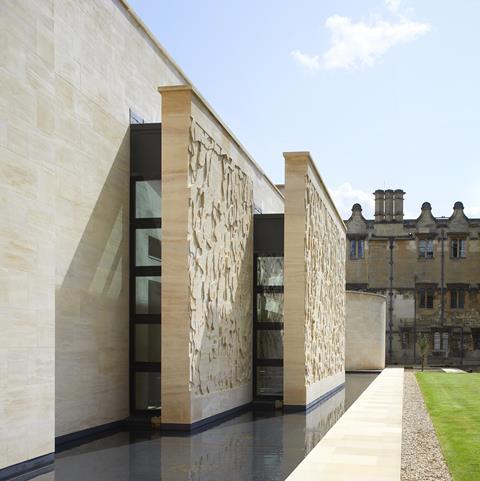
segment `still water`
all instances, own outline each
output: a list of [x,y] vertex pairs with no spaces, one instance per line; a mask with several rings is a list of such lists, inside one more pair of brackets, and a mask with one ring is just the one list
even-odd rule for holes
[[55,471],[36,477],[36,481],[189,481],[283,481],[304,458],[352,403],[375,378],[377,374],[347,374],[345,389],[341,391],[308,413],[245,413],[201,433],[189,436],[167,436],[154,433],[119,432],[62,452],[56,455]]

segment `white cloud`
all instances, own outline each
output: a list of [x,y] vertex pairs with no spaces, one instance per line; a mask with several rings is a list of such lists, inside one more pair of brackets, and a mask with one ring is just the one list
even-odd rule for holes
[[385,0],[385,3],[388,9],[394,13],[397,13],[400,7],[401,0]]
[[320,69],[320,61],[319,56],[314,56],[304,53],[297,49],[291,52],[292,57],[300,64],[310,70],[315,71]]
[[354,189],[350,183],[348,182],[342,184],[335,189],[331,190],[332,197],[340,213],[344,219],[348,219],[350,217],[353,204],[357,203],[361,204],[363,211],[362,213],[365,218],[369,219],[373,218],[374,212],[374,198],[373,194],[358,189]]
[[395,46],[408,43],[429,32],[431,28],[430,23],[413,21],[410,17],[411,12],[400,11],[401,0],[385,0],[385,5],[393,16],[393,20],[386,20],[377,14],[369,19],[356,22],[347,16],[335,15],[328,17],[324,25],[330,33],[330,44],[328,49],[322,56],[305,53],[297,49],[291,52],[294,59],[301,65],[311,71],[342,69],[349,70],[372,66],[388,51]]
[[328,18],[325,25],[331,34],[330,47],[323,57],[323,67],[328,70],[335,69],[353,69],[371,66],[384,54],[391,48],[396,45],[410,42],[429,31],[431,26],[427,23],[416,22],[403,17],[394,23],[379,18],[368,23],[364,21],[354,23],[350,18],[335,15]]

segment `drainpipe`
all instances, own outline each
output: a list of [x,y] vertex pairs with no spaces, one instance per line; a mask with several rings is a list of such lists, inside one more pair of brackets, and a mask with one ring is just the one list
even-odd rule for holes
[[393,257],[394,241],[394,237],[389,237],[390,260],[389,261],[390,268],[389,279],[389,332],[389,363],[392,364],[393,340],[393,270],[394,264]]
[[465,327],[461,326],[461,354],[460,365],[463,365],[464,353],[464,328]]
[[444,324],[445,299],[444,279],[445,273],[445,257],[444,248],[445,232],[442,228],[441,235],[441,326],[445,325]]
[[413,350],[413,363],[415,366],[416,362],[416,321],[417,311],[416,313],[417,307],[416,303],[417,299],[417,295],[416,297],[417,291],[416,285],[417,283],[418,277],[416,274],[414,277],[414,308],[413,335],[413,343],[414,341]]

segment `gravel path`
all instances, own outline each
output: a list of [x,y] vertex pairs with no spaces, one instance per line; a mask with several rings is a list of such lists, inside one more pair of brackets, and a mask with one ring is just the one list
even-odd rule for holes
[[403,411],[402,450],[401,469],[401,481],[453,481],[442,454],[441,449],[419,387],[417,383],[413,372],[405,371]]

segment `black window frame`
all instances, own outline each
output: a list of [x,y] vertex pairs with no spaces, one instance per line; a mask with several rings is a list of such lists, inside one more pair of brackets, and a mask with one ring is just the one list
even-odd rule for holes
[[258,400],[273,401],[283,399],[283,387],[282,394],[276,395],[259,395],[257,391],[257,368],[262,367],[284,367],[284,359],[274,359],[258,358],[258,350],[257,346],[258,338],[258,331],[267,330],[284,330],[284,322],[261,322],[257,320],[257,298],[258,294],[267,293],[279,293],[284,294],[284,285],[280,286],[261,286],[257,284],[258,274],[257,275],[258,265],[258,258],[273,257],[280,258],[284,258],[284,254],[279,252],[256,252],[254,255],[254,270],[253,281],[254,285],[253,306],[253,373],[252,377],[253,399]]
[[[136,266],[136,230],[141,229],[162,229],[162,217],[146,218],[136,218],[136,187],[138,182],[149,181],[161,181],[161,124],[156,124],[139,124],[130,126],[130,192],[129,247],[129,334],[130,338],[129,347],[129,390],[130,414],[135,415],[157,416],[161,411],[161,407],[157,409],[136,409],[136,373],[158,373],[161,380],[161,362],[148,362],[136,361],[136,325],[161,324],[161,314],[136,314],[136,277],[160,277],[161,284],[162,267],[160,258],[160,265],[150,266]],[[159,142],[155,140],[156,146],[154,153],[151,148],[151,141],[146,149],[136,140],[138,135],[160,136]],[[138,173],[140,167],[152,169],[148,172]],[[150,163],[143,161],[141,155],[146,155]],[[161,384],[159,388],[161,406]],[[160,337],[160,353],[161,351],[161,335]],[[158,158],[158,163],[153,161]]]

